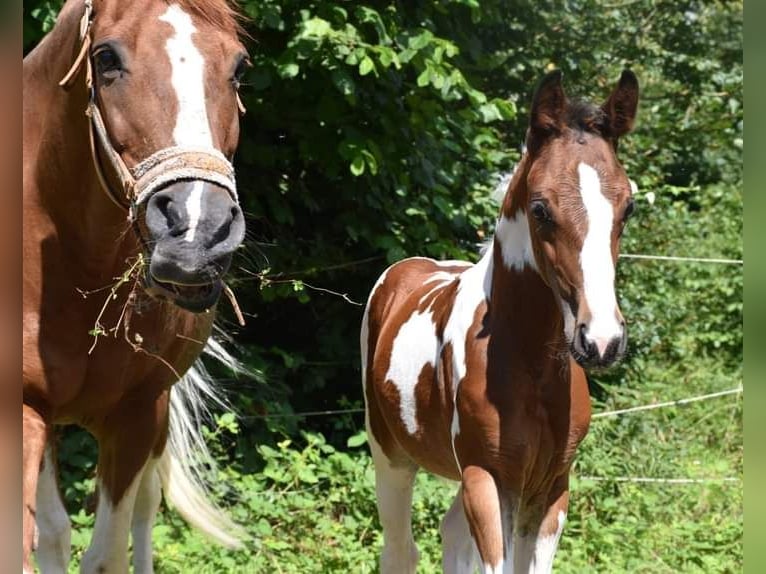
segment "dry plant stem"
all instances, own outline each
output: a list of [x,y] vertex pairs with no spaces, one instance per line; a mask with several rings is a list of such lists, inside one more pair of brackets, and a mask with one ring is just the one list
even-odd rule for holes
[[[142,346],[143,338],[139,333],[135,333],[132,341],[130,335],[130,323],[132,316],[133,305],[129,305],[129,311],[125,314],[123,331],[125,340],[135,352],[139,352],[157,360],[167,367],[173,374],[176,380],[180,380],[181,376],[178,372],[169,362],[159,355],[151,352]],[[135,288],[128,297],[129,303],[134,303],[136,295]]]
[[224,282],[223,287],[224,293],[226,294],[232,306],[240,326],[244,327],[246,325],[245,320],[237,301],[234,293],[232,289]]
[[[93,330],[90,332],[94,335],[94,340],[88,352],[89,356],[93,351],[97,344],[99,336],[107,334],[102,325],[101,320],[107,309],[110,302],[117,299],[117,291],[133,277],[135,273],[141,269],[145,265],[143,254],[139,254],[135,262],[118,278],[116,283],[111,286],[109,293],[96,318]],[[116,326],[109,330],[116,335],[120,322],[123,319],[128,302],[133,298],[129,296]],[[82,296],[87,296],[86,293],[81,291]]]

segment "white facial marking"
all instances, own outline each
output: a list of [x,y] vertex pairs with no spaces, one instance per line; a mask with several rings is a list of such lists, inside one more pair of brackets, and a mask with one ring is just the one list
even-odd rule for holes
[[167,40],[166,48],[172,68],[171,81],[177,97],[178,113],[173,134],[177,146],[213,148],[213,140],[207,113],[204,80],[205,62],[204,58],[195,45],[192,38],[196,31],[190,16],[176,4],[172,4],[159,19],[171,25],[175,34]]
[[426,365],[435,366],[439,350],[432,311],[427,311],[423,313],[414,312],[400,328],[393,342],[389,368],[385,379],[393,383],[399,391],[400,405],[400,415],[409,434],[414,434],[418,429],[415,390],[420,374]]
[[484,574],[503,574],[504,566],[504,560],[500,559],[498,563],[493,566],[489,564],[485,564],[483,570]]
[[520,271],[527,266],[536,269],[536,265],[530,237],[528,220],[524,211],[518,210],[512,219],[501,217],[498,222],[495,233],[495,238],[500,245],[504,264],[509,269]]
[[617,303],[614,287],[615,269],[611,251],[611,238],[614,214],[612,205],[602,193],[600,179],[595,169],[584,163],[580,163],[578,167],[581,197],[586,210],[588,227],[580,256],[580,262],[583,275],[583,289],[585,299],[591,314],[591,319],[586,331],[586,337],[595,344],[600,355],[604,353],[610,341],[622,334],[622,328],[617,319]]
[[202,196],[205,183],[201,181],[195,181],[185,203],[185,207],[189,218],[189,227],[184,236],[184,241],[191,242],[194,240],[197,227],[202,211]]

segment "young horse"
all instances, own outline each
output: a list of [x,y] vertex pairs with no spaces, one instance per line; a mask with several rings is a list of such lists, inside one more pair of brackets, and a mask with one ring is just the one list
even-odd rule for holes
[[615,265],[622,229],[632,210],[631,185],[616,156],[617,139],[632,128],[638,100],[638,82],[627,70],[603,107],[567,101],[558,71],[545,76],[533,99],[525,152],[506,193],[492,244],[477,264],[414,258],[394,264],[380,277],[370,296],[362,325],[361,344],[368,435],[375,464],[378,507],[385,541],[381,559],[382,573],[414,573],[418,557],[411,530],[410,511],[414,475],[419,467],[460,482],[460,489],[442,524],[444,572],[472,573],[478,561],[483,572],[549,572],[568,506],[568,475],[576,449],[589,427],[590,405],[584,366],[608,367],[624,353],[627,335],[614,292]]
[[[199,483],[182,473],[186,463],[163,452],[168,441],[170,388],[199,355],[209,335],[224,273],[244,235],[244,218],[238,202],[231,160],[239,137],[237,84],[247,62],[234,12],[224,0],[68,0],[54,28],[24,61],[24,216],[23,351],[23,551],[25,572],[32,572],[31,553],[38,530],[37,559],[42,571],[67,572],[69,557],[69,520],[57,490],[52,453],[45,449],[51,425],[76,423],[88,429],[98,440],[98,505],[93,539],[82,561],[82,572],[128,572],[128,537],[132,529],[134,571],[152,572],[151,529],[160,501],[160,482],[168,498],[188,520],[225,544],[237,545],[230,522],[206,499]],[[184,427],[174,419],[171,429]]]

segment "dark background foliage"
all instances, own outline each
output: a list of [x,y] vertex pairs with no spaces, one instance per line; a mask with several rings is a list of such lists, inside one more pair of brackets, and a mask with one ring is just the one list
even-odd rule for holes
[[[260,506],[272,487],[290,482],[277,468],[313,473],[323,488],[337,494],[369,466],[369,459],[345,442],[364,426],[358,413],[332,417],[262,417],[296,412],[360,407],[358,338],[362,306],[375,279],[388,264],[409,255],[475,259],[480,243],[490,237],[497,208],[490,191],[518,158],[532,89],[546,69],[562,68],[570,95],[601,101],[627,66],[641,79],[642,99],[637,130],[620,144],[620,157],[639,188],[638,213],[623,242],[624,252],[740,258],[742,199],[742,1],[662,0],[465,0],[439,1],[242,0],[253,66],[241,90],[246,108],[237,163],[240,192],[248,218],[248,241],[235,261],[233,285],[248,326],[237,328],[227,307],[222,320],[256,379],[235,379],[213,365],[241,417],[237,424],[225,417],[210,434],[232,482],[258,493],[244,519],[259,525],[254,533],[275,546],[259,547],[266,557],[286,552],[274,530],[290,513],[277,504],[267,512]],[[740,267],[623,261],[620,269],[621,301],[632,335],[630,357],[621,368],[592,378],[594,399],[631,404],[736,384],[742,373],[742,277]],[[575,515],[571,527],[585,542],[563,542],[574,569],[606,564],[598,546],[615,547],[615,517],[607,505],[626,503],[614,492],[584,488],[585,508],[592,502],[591,524]],[[65,439],[64,482],[73,513],[90,485],[93,445],[76,432]],[[741,500],[721,491],[696,509],[727,515],[721,562],[714,569],[740,561]],[[688,451],[710,470],[738,473],[742,466],[736,433],[704,439],[707,449]],[[57,0],[24,1],[24,48],[28,51],[51,26],[60,4]],[[601,442],[625,441],[624,453],[643,441],[670,442],[666,458],[649,455],[646,468],[673,473],[674,442],[619,427],[612,434],[593,431]],[[322,562],[324,572],[369,559],[348,549],[375,545],[368,532],[344,546],[340,558]],[[191,541],[176,519],[171,517],[164,564],[172,572],[174,551],[181,557]],[[361,511],[350,531],[375,518],[369,484],[339,497],[359,495]],[[330,502],[331,523],[310,522],[304,526],[339,537],[334,525],[355,515]],[[682,556],[675,551],[666,570],[707,568],[712,564],[690,551]],[[593,445],[583,456],[590,470],[611,468],[613,451]],[[650,500],[643,493],[622,493],[648,508],[664,508],[675,500],[672,492]],[[692,520],[665,537],[710,534]],[[640,562],[640,550],[624,550],[623,570],[649,567]],[[424,529],[438,538],[430,511],[426,502]],[[243,563],[221,553],[221,569]],[[90,519],[81,514],[78,523],[86,529]]]

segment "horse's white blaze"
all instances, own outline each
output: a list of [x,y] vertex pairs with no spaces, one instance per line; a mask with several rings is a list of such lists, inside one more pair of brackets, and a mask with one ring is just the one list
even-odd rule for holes
[[213,140],[207,112],[204,80],[205,60],[193,42],[193,36],[196,31],[190,16],[176,4],[171,4],[159,19],[173,26],[174,34],[167,40],[166,48],[171,64],[171,82],[177,96],[178,110],[175,127],[173,133],[176,145],[194,147],[213,148]]
[[185,203],[185,207],[189,218],[189,227],[184,236],[184,241],[191,242],[194,240],[202,209],[202,196],[205,184],[201,181],[196,181],[193,185],[192,189]]
[[538,538],[535,545],[535,550],[534,565],[529,569],[536,574],[551,573],[555,554],[564,526],[566,515],[563,511],[559,511],[558,516],[558,523],[556,531],[552,534],[548,536]]
[[414,434],[418,429],[415,390],[421,372],[426,365],[435,365],[439,349],[432,312],[428,311],[422,313],[413,313],[410,317],[400,328],[393,342],[389,368],[385,379],[392,382],[399,392],[400,406],[400,415],[409,434]]
[[580,262],[583,275],[583,285],[584,297],[591,314],[591,319],[586,331],[586,337],[594,343],[601,356],[614,338],[621,336],[622,328],[617,318],[617,304],[614,286],[615,268],[611,250],[611,238],[614,214],[612,205],[602,193],[600,180],[595,168],[580,162],[578,169],[581,196],[586,211],[588,227],[580,256]]
[[528,220],[523,210],[518,210],[513,218],[501,217],[498,221],[495,233],[495,238],[500,245],[503,261],[506,268],[521,271],[527,266],[536,269],[536,265],[530,235]]
[[106,488],[100,485],[96,518],[90,546],[83,556],[81,564],[81,572],[85,574],[103,572],[128,572],[129,567],[128,552],[128,542],[135,502],[144,471],[154,472],[154,463],[150,462],[138,472],[118,503],[114,505]]
[[69,517],[61,499],[56,480],[54,461],[48,446],[44,455],[43,467],[39,476],[37,490],[37,498],[36,521],[39,532],[39,537],[36,553],[36,559],[41,572],[45,573],[54,572],[66,572],[69,564],[71,549],[70,543],[71,529]]
[[494,565],[486,564],[484,565],[483,572],[487,574],[503,574],[504,568],[504,560],[500,559],[498,563]]

